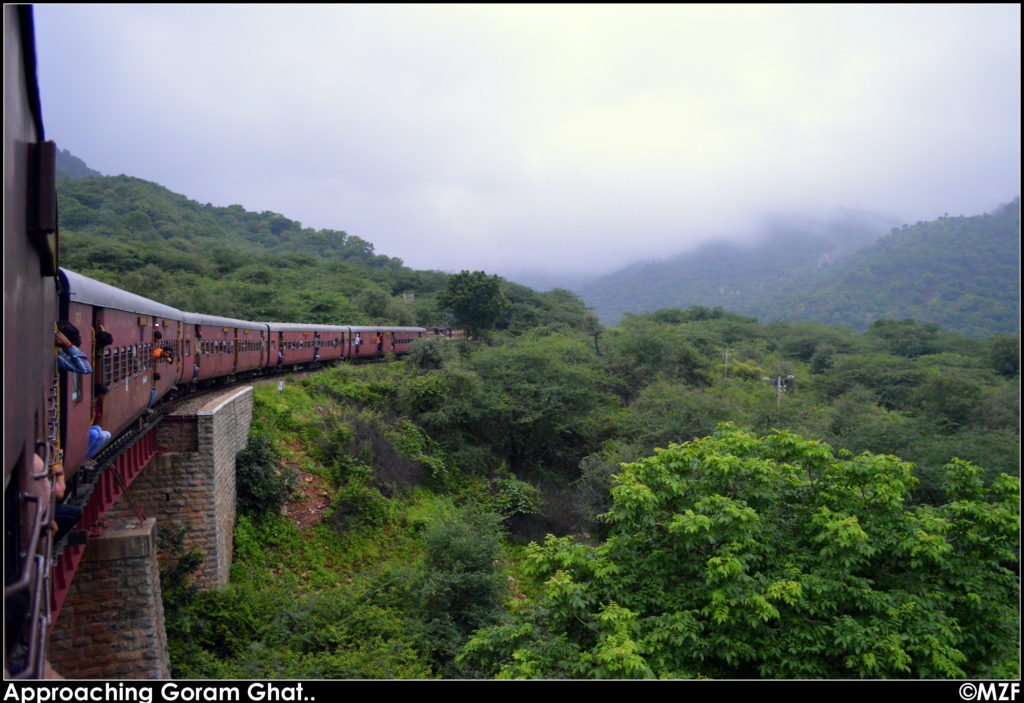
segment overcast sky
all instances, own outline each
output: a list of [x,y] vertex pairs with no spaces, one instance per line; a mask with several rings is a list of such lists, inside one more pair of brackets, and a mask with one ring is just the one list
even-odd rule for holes
[[279,212],[309,227],[346,230],[415,268],[568,271],[607,270],[640,259],[672,254],[712,237],[747,235],[764,214],[786,211],[818,212],[837,206],[875,211],[908,222],[950,214],[979,214],[1020,194],[1020,5],[809,6],[715,5],[374,5],[36,5],[35,12],[40,85],[47,136],[104,174],[126,174],[154,181],[197,201]]

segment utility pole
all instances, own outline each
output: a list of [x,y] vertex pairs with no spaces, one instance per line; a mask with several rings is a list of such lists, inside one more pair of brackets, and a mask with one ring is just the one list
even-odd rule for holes
[[[795,376],[790,374],[786,376],[779,375],[774,378],[775,382],[777,397],[777,407],[781,407],[781,395],[785,389],[785,385],[784,381],[789,381],[795,379]],[[772,377],[763,377],[764,381],[768,382],[772,381]]]

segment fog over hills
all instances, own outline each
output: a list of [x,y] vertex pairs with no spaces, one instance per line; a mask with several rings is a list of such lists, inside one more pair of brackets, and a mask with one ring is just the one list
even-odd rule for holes
[[892,219],[859,211],[841,210],[824,219],[781,217],[769,221],[760,237],[749,243],[713,242],[662,261],[636,263],[575,288],[606,324],[615,324],[624,312],[641,313],[669,307],[684,308],[694,305],[716,307],[760,318],[764,322],[785,319],[801,319],[862,329],[880,317],[915,317],[975,336],[1016,331],[1019,291],[1019,199],[989,215],[950,217],[898,227]]

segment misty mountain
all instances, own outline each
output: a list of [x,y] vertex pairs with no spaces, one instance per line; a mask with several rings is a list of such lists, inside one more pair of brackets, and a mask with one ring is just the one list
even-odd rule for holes
[[1019,198],[992,213],[973,217],[946,217],[890,230],[889,234],[874,241],[871,232],[881,221],[862,215],[796,227],[779,222],[766,237],[752,245],[714,243],[663,262],[634,265],[594,281],[578,291],[606,323],[614,323],[623,312],[648,312],[666,307],[685,308],[691,305],[716,306],[768,322],[778,320],[802,320],[866,330],[873,320],[913,318],[922,322],[934,322],[951,331],[976,336],[1018,332],[1020,279]]
[[663,261],[633,264],[575,289],[607,324],[614,324],[624,312],[644,313],[667,307],[685,308],[694,305],[724,308],[750,314],[757,302],[783,290],[795,277],[830,266],[845,256],[877,240],[896,223],[880,215],[842,209],[823,219],[779,217],[767,222],[760,236],[753,243],[711,242]]
[[889,235],[822,272],[798,278],[785,286],[778,294],[764,300],[757,315],[766,319],[798,319],[863,329],[877,319],[912,318],[920,322],[936,323],[944,329],[975,337],[1019,332],[1020,266],[1020,198],[986,214],[970,217],[945,217],[893,230]]

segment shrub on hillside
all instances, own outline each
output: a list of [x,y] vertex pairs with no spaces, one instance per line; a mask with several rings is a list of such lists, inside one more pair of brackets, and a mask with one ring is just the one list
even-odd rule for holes
[[246,447],[236,458],[237,505],[239,514],[257,515],[278,512],[287,500],[296,477],[296,471],[279,463],[278,457],[268,436],[253,432]]

